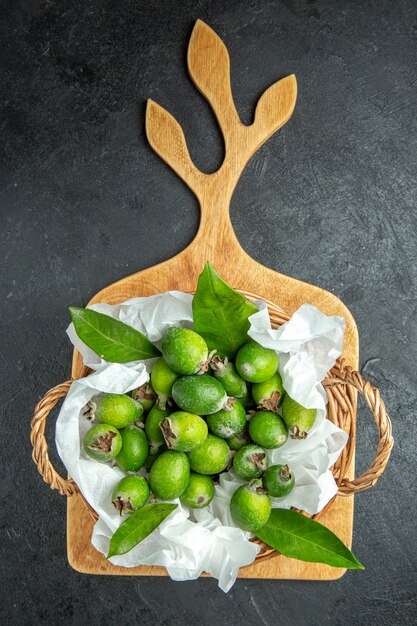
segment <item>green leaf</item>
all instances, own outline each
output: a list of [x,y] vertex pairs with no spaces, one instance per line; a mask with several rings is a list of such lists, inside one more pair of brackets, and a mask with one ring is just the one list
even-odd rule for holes
[[160,355],[159,350],[147,339],[145,335],[128,325],[107,315],[89,309],[69,307],[72,320],[78,337],[99,356],[107,361],[121,363],[151,358]]
[[283,509],[273,509],[266,525],[257,533],[257,537],[273,548],[287,557],[310,562],[319,562],[335,567],[350,569],[364,569],[364,567],[338,537],[323,525],[297,512]]
[[248,317],[258,311],[257,307],[223,281],[211,265],[207,263],[198,280],[198,285],[192,304],[195,331],[204,337],[210,351],[216,349],[221,357],[233,358],[240,347],[249,340],[247,335],[250,325]]
[[140,508],[129,516],[114,533],[110,541],[109,550],[106,558],[127,553],[157,528],[157,526],[179,505],[168,503],[153,503]]

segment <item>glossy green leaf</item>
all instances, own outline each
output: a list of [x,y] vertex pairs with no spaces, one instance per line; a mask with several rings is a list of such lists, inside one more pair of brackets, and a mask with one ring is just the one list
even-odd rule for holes
[[233,358],[240,347],[249,340],[247,333],[250,326],[248,317],[258,311],[257,307],[223,281],[211,265],[208,262],[198,280],[198,285],[192,304],[195,330],[204,338],[210,350],[216,349],[221,357]]
[[70,313],[78,337],[91,349],[102,358],[107,361],[121,363],[151,358],[160,355],[159,350],[149,341],[145,335],[132,327],[107,315],[89,309],[70,307]]
[[114,533],[110,541],[109,550],[107,558],[118,555],[124,554],[128,552],[155,530],[158,526],[178,505],[169,503],[153,503],[140,508],[129,516]]
[[257,532],[257,537],[273,548],[287,557],[310,562],[319,562],[335,567],[350,569],[364,569],[364,567],[338,537],[323,525],[297,512],[283,509],[273,509],[268,522],[261,530]]

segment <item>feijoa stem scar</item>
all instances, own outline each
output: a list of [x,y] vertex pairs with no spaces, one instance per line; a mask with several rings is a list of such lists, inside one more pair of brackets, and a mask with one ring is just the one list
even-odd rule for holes
[[83,441],[83,447],[85,452],[93,459],[100,462],[106,462],[112,459],[118,455],[122,446],[122,437],[119,431],[113,425],[100,423],[90,428],[85,435]]
[[279,406],[279,402],[282,394],[278,391],[274,391],[270,398],[264,399],[261,402],[258,406],[258,408],[268,410],[273,412],[277,412],[277,407]]
[[263,453],[256,452],[258,453],[252,453],[254,454],[248,456],[248,458],[258,469],[262,471],[264,468],[264,460],[266,456],[266,453],[262,452]]
[[201,375],[208,372],[211,365],[211,363],[217,351],[218,350],[214,349],[213,350],[209,352],[207,359],[199,364],[199,370],[197,371],[197,375]]
[[125,500],[120,496],[116,496],[116,498],[112,501],[117,513],[118,511],[121,517],[124,513],[130,512],[132,512],[136,509],[132,505],[130,497],[126,500]]
[[173,442],[177,439],[177,435],[175,433],[172,428],[172,421],[168,418],[166,418],[159,423],[164,438],[167,446],[170,449],[174,448],[174,444]]
[[83,410],[82,414],[86,419],[90,421],[94,421],[95,417],[95,414],[97,407],[96,403],[92,400],[89,400]]
[[113,439],[117,436],[117,432],[110,431],[105,434],[101,435],[97,438],[95,443],[89,443],[88,448],[92,450],[96,450],[102,452],[106,454],[110,453],[112,449],[112,443]]
[[132,397],[142,405],[145,411],[149,411],[155,403],[157,396],[152,386],[149,382],[147,382],[132,391]]
[[308,434],[309,433],[305,430],[301,430],[299,426],[294,426],[290,434],[290,438],[293,439],[298,439],[302,440],[307,438]]
[[288,465],[283,465],[280,474],[281,479],[286,481],[291,479],[291,473],[290,469]]

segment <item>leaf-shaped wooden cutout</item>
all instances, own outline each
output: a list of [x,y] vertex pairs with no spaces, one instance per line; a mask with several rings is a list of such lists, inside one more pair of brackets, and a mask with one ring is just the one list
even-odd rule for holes
[[295,75],[289,75],[270,86],[262,95],[259,100],[256,107],[253,126],[254,130],[263,143],[268,138],[288,121],[292,114],[295,106],[297,94],[297,84]]
[[182,128],[172,115],[162,107],[152,100],[150,98],[147,103],[146,116],[146,133],[150,144],[156,153],[189,185],[191,189],[195,190],[196,184],[204,175],[201,171],[197,169],[193,163],[189,154]]
[[235,107],[231,90],[230,77],[230,64],[228,51],[223,42],[213,30],[201,20],[197,20],[191,36],[188,49],[187,60],[189,73],[196,86],[210,104],[216,116],[226,140],[227,130],[241,123]]

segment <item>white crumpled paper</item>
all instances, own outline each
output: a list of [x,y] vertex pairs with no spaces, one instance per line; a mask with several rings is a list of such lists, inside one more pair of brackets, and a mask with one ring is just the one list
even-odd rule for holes
[[[280,361],[279,369],[285,388],[294,399],[308,408],[317,408],[316,421],[306,440],[288,440],[281,448],[267,451],[271,463],[288,463],[294,471],[296,486],[288,496],[273,500],[273,507],[296,507],[313,514],[321,510],[337,492],[337,487],[329,468],[337,459],[347,440],[347,435],[326,419],[326,395],[320,382],[341,352],[345,321],[339,317],[327,317],[311,305],[303,305],[288,322],[276,330],[272,329],[265,303],[258,302],[259,311],[250,317],[251,327],[248,334],[262,345],[277,351]],[[230,515],[229,504],[232,494],[242,482],[231,472],[221,474],[212,503],[204,509],[191,511],[177,500],[178,508],[149,536],[126,555],[110,558],[111,562],[121,566],[154,565],[164,566],[173,580],[189,580],[197,578],[204,570],[217,578],[222,591],[228,591],[234,584],[239,568],[252,562],[260,548],[249,540],[252,535],[235,527]],[[82,448],[82,440],[91,423],[81,416],[82,408],[98,392],[125,393],[149,380],[149,372],[155,360],[112,365],[101,359],[80,341],[71,324],[67,332],[72,342],[81,352],[85,364],[96,371],[89,376],[73,383],[58,417],[56,429],[56,444],[62,460],[86,499],[100,517],[93,530],[92,543],[102,554],[107,554],[110,537],[123,520],[112,506],[110,495],[114,487],[125,474],[116,466],[98,463],[87,457]],[[168,292],[145,298],[135,298],[116,306],[97,304],[90,308],[121,320],[144,333],[157,345],[165,329],[170,326],[192,327],[192,296],[181,292]]]

